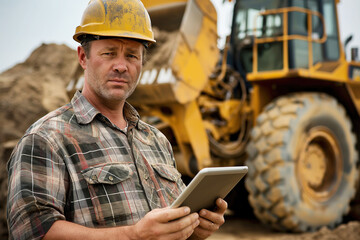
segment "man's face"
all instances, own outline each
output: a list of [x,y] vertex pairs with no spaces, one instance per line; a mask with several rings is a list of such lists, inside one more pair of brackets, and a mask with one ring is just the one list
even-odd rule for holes
[[136,87],[142,66],[143,56],[143,45],[139,42],[127,39],[122,39],[112,39],[96,40],[91,42],[89,58],[85,57],[85,53],[80,46],[78,50],[79,60],[81,65],[85,71],[85,81],[83,93],[91,102],[105,104],[114,104],[124,101],[129,97]]

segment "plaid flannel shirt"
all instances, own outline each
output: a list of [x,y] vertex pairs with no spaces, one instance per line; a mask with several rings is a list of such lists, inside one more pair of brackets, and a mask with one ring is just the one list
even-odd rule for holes
[[171,146],[165,136],[158,130],[140,120],[136,110],[127,102],[124,107],[124,113],[128,123],[128,129],[126,133],[121,130],[113,124],[87,101],[81,93],[77,92],[70,103],[46,115],[31,126],[27,131],[14,150],[8,163],[9,181],[8,203],[7,210],[10,239],[39,239],[44,236],[56,220],[66,220],[89,227],[95,227],[129,225],[136,223],[151,209],[164,207],[170,205],[185,187],[176,168]]

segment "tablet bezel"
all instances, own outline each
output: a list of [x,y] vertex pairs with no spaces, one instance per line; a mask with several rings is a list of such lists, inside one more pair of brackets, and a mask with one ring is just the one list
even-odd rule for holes
[[[215,167],[205,168],[199,171],[198,173],[192,180],[184,190],[172,204],[171,208],[181,207],[183,202],[190,197],[192,193],[203,180],[207,176],[219,175],[224,176],[229,175],[226,181],[222,187],[226,187],[231,190],[226,191],[224,195],[218,196],[216,197],[224,198],[237,184],[246,174],[248,171],[248,166],[237,166],[235,167]],[[193,205],[201,205],[201,203],[197,202],[195,204],[189,203],[185,205],[191,208],[191,212],[197,212],[203,208],[197,209],[200,208]],[[213,198],[220,189],[214,189],[214,194],[211,196],[207,196],[208,198],[202,199],[197,199],[197,201],[205,202],[203,206],[207,204],[207,202],[212,201],[208,199]],[[233,179],[235,174],[239,174],[236,175],[237,179]],[[201,188],[196,190],[201,191]],[[214,204],[215,207],[215,201]],[[208,186],[211,187],[213,186]]]

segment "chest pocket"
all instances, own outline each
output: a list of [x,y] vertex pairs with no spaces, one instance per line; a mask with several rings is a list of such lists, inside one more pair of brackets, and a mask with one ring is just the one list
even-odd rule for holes
[[131,178],[133,172],[129,166],[124,164],[104,164],[106,165],[102,165],[88,168],[82,171],[82,174],[88,184],[116,184]]
[[[134,211],[133,206],[138,205],[137,200],[145,198],[142,196],[143,192],[140,186],[133,180],[134,170],[131,165],[120,163],[107,163],[88,168],[81,172],[82,176],[86,180],[93,208],[93,212],[97,222],[95,225],[106,226],[129,225],[137,221],[145,213]],[[138,195],[134,196],[135,191]],[[142,211],[147,211],[147,208]]]

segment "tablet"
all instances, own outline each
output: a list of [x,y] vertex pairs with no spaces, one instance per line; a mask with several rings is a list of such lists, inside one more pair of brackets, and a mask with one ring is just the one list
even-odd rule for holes
[[184,190],[174,202],[172,203],[171,208],[175,208],[183,206],[187,206],[191,208],[191,212],[197,212],[203,209],[213,210],[216,206],[215,202],[217,198],[224,198],[236,185],[245,175],[248,171],[248,167],[244,166],[237,167],[215,167],[205,168],[198,172],[198,173]]

